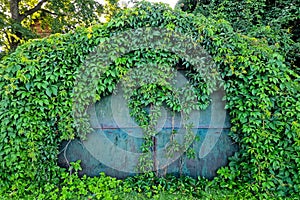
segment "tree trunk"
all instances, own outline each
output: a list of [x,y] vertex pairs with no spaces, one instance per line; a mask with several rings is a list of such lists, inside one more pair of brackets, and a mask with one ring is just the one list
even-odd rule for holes
[[[21,16],[19,10],[19,0],[10,0],[10,11],[11,17],[13,21],[14,24],[17,24],[21,26],[21,20],[22,22]],[[10,39],[10,50],[12,50],[14,51],[20,43],[20,41],[22,38],[22,33],[17,30],[18,29],[14,27],[16,26],[12,26],[12,34],[13,34],[18,38],[12,37]]]

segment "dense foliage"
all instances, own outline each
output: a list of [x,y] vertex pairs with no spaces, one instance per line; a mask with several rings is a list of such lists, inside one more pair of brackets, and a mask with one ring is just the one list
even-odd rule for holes
[[224,19],[228,20],[237,32],[241,32],[246,35],[262,39],[266,41],[269,45],[273,45],[284,56],[291,67],[299,73],[300,71],[300,54],[299,50],[300,42],[300,0],[243,0],[242,1],[236,0],[227,0],[223,1],[215,0],[202,0],[198,1],[192,0],[180,0],[176,6],[188,12],[199,13],[209,16],[215,19]]
[[[117,189],[126,192],[131,186],[120,186],[121,182],[102,175],[98,178],[77,177],[75,172],[81,168],[77,162],[69,167],[76,169],[74,173],[65,171],[57,166],[58,145],[64,140],[83,136],[77,130],[73,110],[74,86],[87,57],[97,46],[110,45],[106,41],[119,33],[146,27],[154,27],[164,29],[173,33],[190,36],[194,42],[201,45],[213,58],[216,68],[225,82],[223,86],[226,92],[227,107],[231,118],[231,136],[239,145],[240,150],[230,160],[229,166],[221,168],[218,172],[219,176],[213,182],[201,181],[188,184],[200,188],[201,183],[230,190],[244,194],[263,197],[296,196],[300,193],[300,126],[299,77],[287,64],[284,57],[263,40],[235,32],[228,22],[172,10],[162,4],[152,4],[143,2],[134,8],[124,10],[108,23],[74,31],[63,35],[57,34],[41,40],[33,40],[21,46],[13,53],[1,61],[0,78],[0,155],[3,160],[0,164],[0,194],[5,198],[38,198],[67,199],[84,197],[93,198],[113,198],[114,194],[107,191]],[[124,72],[138,63],[137,54],[144,65],[148,58],[158,62],[161,60],[167,64],[179,62],[179,56],[170,51],[166,52],[155,49],[139,49],[125,53],[123,48],[115,50],[120,53],[118,57],[108,56],[113,62],[104,67],[105,72],[97,83],[97,93],[90,99],[94,101],[111,92]],[[160,87],[152,87],[153,93],[158,94],[157,98],[164,97]],[[159,184],[156,183],[141,190],[155,191]],[[128,180],[121,184],[133,184],[137,181]],[[195,194],[190,193],[196,196],[202,193],[196,188]],[[78,87],[79,91],[84,95],[84,88]],[[198,86],[203,91],[207,87]],[[136,95],[147,95],[142,92]],[[166,191],[171,187],[165,186]],[[121,38],[120,42],[127,42]],[[179,106],[175,104],[169,107]]]
[[40,24],[40,28],[43,32],[58,33],[65,33],[74,29],[78,26],[89,26],[99,21],[100,17],[104,14],[108,20],[119,8],[117,0],[106,0],[107,4],[104,6],[98,2],[93,0],[74,0],[70,1],[52,0],[26,0],[28,1],[20,0],[0,0],[0,46],[2,49],[2,54],[9,51],[13,51],[19,45],[31,39],[41,37],[37,33],[36,27],[34,25]]

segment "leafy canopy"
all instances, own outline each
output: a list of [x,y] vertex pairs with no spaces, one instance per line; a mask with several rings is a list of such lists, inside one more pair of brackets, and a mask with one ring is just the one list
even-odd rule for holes
[[300,72],[300,33],[300,0],[241,0],[243,1],[235,0],[202,0],[198,1],[192,0],[181,0],[177,3],[177,7],[187,12],[192,12],[195,14],[200,13],[206,16],[209,16],[215,19],[225,19],[229,21],[235,30],[249,36],[259,38],[265,40],[270,45],[274,47],[278,52],[286,57],[287,63],[294,70],[299,74]]
[[78,26],[90,26],[90,25],[98,22],[103,13],[107,16],[107,20],[119,9],[117,0],[106,1],[108,3],[105,7],[98,2],[93,0],[68,0],[64,1],[58,0],[9,0],[11,1],[4,0],[0,0],[0,8],[2,12],[0,14],[0,44],[6,51],[13,50],[21,43],[23,43],[29,39],[35,38],[39,37],[32,26],[36,23],[41,23],[41,30],[46,30],[52,33],[65,33],[73,29]]

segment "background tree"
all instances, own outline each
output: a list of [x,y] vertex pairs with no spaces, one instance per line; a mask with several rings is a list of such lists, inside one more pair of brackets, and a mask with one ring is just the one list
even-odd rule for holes
[[109,0],[107,1],[110,6],[105,7],[98,2],[93,0],[20,0],[0,0],[0,46],[7,51],[13,51],[21,43],[29,39],[39,37],[32,29],[31,26],[36,22],[40,23],[42,29],[50,29],[51,33],[63,33],[75,28],[78,25],[87,26],[99,21],[103,13],[108,11],[113,6],[115,13],[117,8],[117,0]]
[[288,63],[299,75],[300,73],[300,0],[179,0],[176,7],[188,12],[192,12],[195,14],[201,14],[216,19],[225,19],[230,22],[235,30],[249,36],[264,40],[270,45],[277,49],[281,54],[285,56]]

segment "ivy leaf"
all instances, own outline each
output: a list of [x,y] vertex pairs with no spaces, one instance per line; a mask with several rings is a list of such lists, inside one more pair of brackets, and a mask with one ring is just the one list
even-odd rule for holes
[[46,91],[47,96],[51,97],[52,93],[51,89],[49,88],[47,88]]

